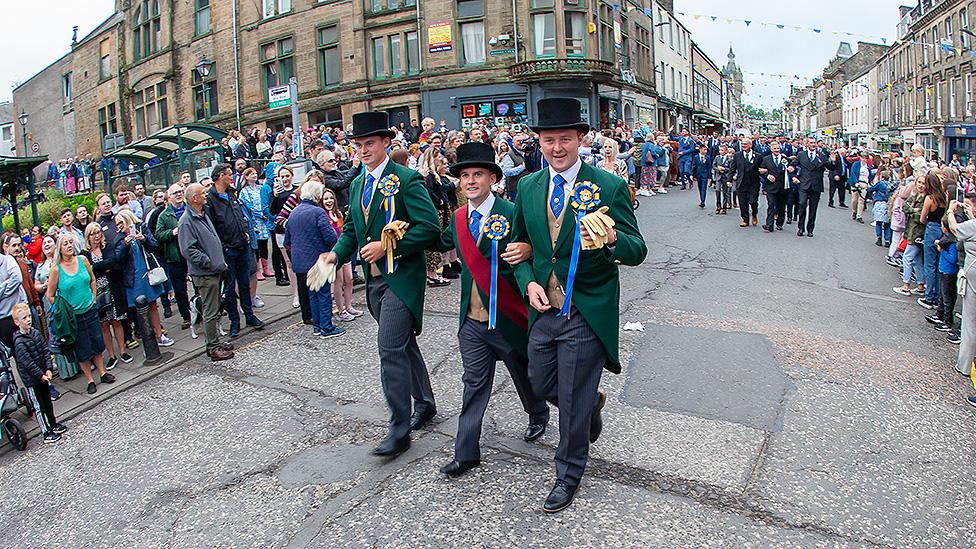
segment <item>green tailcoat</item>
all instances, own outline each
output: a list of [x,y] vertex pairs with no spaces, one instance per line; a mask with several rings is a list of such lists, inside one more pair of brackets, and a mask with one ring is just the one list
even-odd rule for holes
[[[572,298],[572,303],[604,345],[608,360],[604,367],[615,373],[620,373],[618,345],[619,337],[619,276],[618,263],[633,266],[639,265],[646,258],[647,248],[637,224],[631,201],[630,190],[623,179],[583,162],[576,181],[590,181],[600,188],[600,202],[597,207],[609,206],[608,215],[614,220],[617,240],[611,252],[608,248],[580,251]],[[531,244],[533,251],[533,268],[530,276],[516,270],[521,292],[525,293],[529,282],[534,281],[545,287],[553,271],[562,286],[566,286],[576,226],[575,215],[567,197],[567,210],[554,248],[550,237],[547,214],[549,186],[549,169],[544,169],[520,179],[515,207],[512,240]],[[535,309],[529,306],[529,322],[531,326],[537,316]]]
[[[426,283],[426,262],[424,250],[436,242],[440,233],[440,227],[437,214],[420,174],[390,160],[384,170],[382,178],[394,173],[400,180],[399,191],[394,195],[395,207],[395,219],[407,222],[409,226],[403,238],[398,242],[394,256],[398,263],[394,273],[387,274],[385,256],[377,264],[383,278],[397,297],[408,307],[414,318],[414,332],[419,334],[421,330]],[[379,191],[378,182],[371,201],[368,224],[363,214],[362,201],[365,173],[361,173],[350,185],[350,214],[334,249],[340,265],[366,244],[380,241],[382,229],[386,224],[386,213],[383,206],[386,197]],[[370,277],[369,265],[361,261],[367,282]]]
[[[438,249],[443,252],[456,249],[462,264],[459,327],[466,320],[471,298],[471,290],[473,279],[466,260],[457,242],[456,224],[452,215],[451,223],[442,232]],[[496,317],[496,327],[515,352],[524,357],[527,356],[528,333],[505,316],[499,306]],[[523,276],[532,277],[531,265],[525,261],[514,268],[499,258],[499,285],[502,279],[506,280],[517,293],[520,293],[515,271],[524,271]],[[514,212],[514,206],[512,202],[497,197],[489,214],[503,214],[512,224]],[[478,249],[490,264],[491,258],[491,240],[483,236],[478,243]],[[498,245],[499,255],[504,252],[505,248],[512,238],[511,230],[506,237],[500,240]],[[488,308],[489,296],[478,287],[478,291],[483,304]],[[526,306],[523,300],[522,307]],[[467,226],[467,220],[463,225]]]

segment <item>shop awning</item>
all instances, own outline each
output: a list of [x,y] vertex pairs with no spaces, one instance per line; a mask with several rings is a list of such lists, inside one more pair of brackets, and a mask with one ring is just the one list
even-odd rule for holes
[[165,128],[145,138],[125,146],[107,155],[117,159],[124,159],[144,163],[157,158],[163,160],[180,151],[191,149],[206,141],[213,139],[219,141],[226,136],[227,132],[214,126],[198,124],[181,124]]

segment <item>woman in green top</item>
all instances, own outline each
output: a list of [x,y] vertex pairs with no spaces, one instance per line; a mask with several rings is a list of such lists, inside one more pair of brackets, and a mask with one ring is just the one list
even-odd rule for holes
[[102,354],[105,347],[98,316],[98,311],[94,304],[96,290],[95,281],[91,266],[86,258],[77,256],[74,237],[69,234],[62,234],[58,239],[54,253],[53,262],[56,267],[51,269],[47,291],[48,301],[53,302],[56,295],[60,295],[74,311],[77,323],[77,330],[74,353],[88,382],[87,393],[93,394],[97,391],[91,370],[92,362],[96,367],[102,383],[111,384],[116,380],[113,375],[105,371]]

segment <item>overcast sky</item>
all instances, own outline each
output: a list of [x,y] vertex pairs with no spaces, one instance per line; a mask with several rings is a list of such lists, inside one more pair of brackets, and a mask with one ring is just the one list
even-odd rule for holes
[[[744,101],[758,107],[780,107],[789,94],[790,80],[751,73],[795,74],[801,76],[818,76],[836,53],[840,42],[847,41],[856,52],[856,41],[880,43],[884,37],[889,45],[895,40],[899,5],[914,5],[917,0],[821,0],[814,2],[803,2],[751,0],[675,0],[675,11],[687,13],[676,17],[692,32],[692,38],[720,68],[726,64],[729,47],[733,47],[737,63],[744,72],[747,93]],[[797,26],[821,29],[820,33],[808,30],[797,31],[789,26]],[[714,23],[710,17],[693,18],[692,14],[719,16]],[[748,26],[740,21],[726,22],[728,18],[754,21]],[[809,83],[809,80],[792,80],[797,83]],[[788,25],[782,31],[775,24]],[[846,36],[845,32],[855,33],[859,36]],[[762,22],[774,24],[763,28]]]
[[[789,91],[790,80],[753,74],[761,72],[816,76],[834,55],[842,39],[854,47],[858,39],[879,42],[882,37],[893,42],[898,18],[897,9],[900,4],[913,4],[913,0],[822,0],[815,2],[791,2],[759,0],[675,0],[675,11],[687,13],[677,17],[691,30],[693,38],[719,67],[725,65],[730,44],[734,49],[739,66],[746,72],[747,101],[753,105],[767,107],[781,106]],[[6,52],[5,62],[0,65],[0,100],[10,100],[12,87],[26,80],[69,51],[72,26],[78,25],[80,39],[113,13],[114,0],[32,0],[28,1],[0,0],[3,4],[3,16],[8,23],[0,35],[0,51]],[[772,25],[763,28],[761,22],[822,29],[819,34],[807,30],[779,29]],[[726,17],[754,21],[749,27],[739,21],[726,23]],[[714,23],[710,17],[692,18],[691,13],[720,17]],[[853,32],[861,36],[834,35],[833,32]]]
[[0,101],[11,100],[13,87],[25,81],[70,50],[73,25],[79,27],[78,35],[80,39],[113,13],[115,0],[0,0],[5,23],[0,34],[0,51],[5,51],[4,60],[0,65]]

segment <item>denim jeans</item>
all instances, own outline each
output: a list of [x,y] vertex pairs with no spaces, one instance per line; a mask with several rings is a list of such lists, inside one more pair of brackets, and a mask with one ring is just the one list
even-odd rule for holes
[[892,239],[892,232],[890,223],[886,222],[876,221],[875,224],[876,234],[877,238],[882,239],[884,243],[890,243]]
[[911,243],[906,246],[903,256],[902,271],[903,271],[902,278],[905,285],[910,283],[912,273],[914,272],[916,283],[921,284],[925,282],[923,273],[922,252],[921,247]]
[[309,301],[313,328],[317,329],[322,332],[329,332],[334,329],[332,312],[333,304],[331,289],[331,284],[326,284],[316,291],[309,291]]
[[250,293],[250,267],[253,253],[249,248],[241,249],[224,248],[224,254],[226,263],[228,268],[225,274],[225,289],[224,294],[225,308],[232,327],[240,327],[240,315],[237,307],[238,295],[240,299],[240,308],[246,320],[254,318]]
[[926,222],[924,237],[924,269],[923,269],[926,288],[924,297],[927,302],[934,304],[938,303],[940,294],[938,266],[939,256],[939,252],[935,245],[935,241],[943,236],[942,230],[940,222]]

